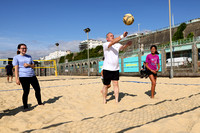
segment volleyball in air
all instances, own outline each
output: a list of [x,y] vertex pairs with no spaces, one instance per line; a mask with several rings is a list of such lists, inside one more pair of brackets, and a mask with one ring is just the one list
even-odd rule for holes
[[125,14],[123,18],[123,22],[127,25],[129,25],[133,24],[134,20],[134,18],[132,14],[128,13],[129,14]]

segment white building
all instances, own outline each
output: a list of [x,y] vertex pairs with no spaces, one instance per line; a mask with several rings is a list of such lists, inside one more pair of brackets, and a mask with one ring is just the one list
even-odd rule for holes
[[[99,40],[89,39],[89,49],[96,48],[98,46],[103,44],[103,41]],[[81,51],[87,49],[87,40],[85,40],[81,42],[79,46],[79,50]]]
[[196,18],[198,19],[193,19],[188,22],[192,22],[191,23],[200,21],[200,18]]
[[65,56],[72,53],[71,52],[70,50],[66,51],[64,51],[58,50],[60,51],[56,51],[52,53],[51,52],[48,56],[42,57],[41,56],[40,60],[50,60],[62,57],[63,56]]

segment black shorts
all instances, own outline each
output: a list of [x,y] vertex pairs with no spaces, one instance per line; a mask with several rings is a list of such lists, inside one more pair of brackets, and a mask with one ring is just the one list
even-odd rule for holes
[[113,71],[103,70],[103,75],[104,79],[103,84],[105,85],[109,85],[111,82],[111,80],[117,80],[118,82],[119,78],[119,70],[115,71]]
[[13,76],[13,73],[11,72],[7,72],[7,76]]
[[147,69],[147,75],[149,76],[153,74],[154,77],[157,77],[157,72],[156,74]]

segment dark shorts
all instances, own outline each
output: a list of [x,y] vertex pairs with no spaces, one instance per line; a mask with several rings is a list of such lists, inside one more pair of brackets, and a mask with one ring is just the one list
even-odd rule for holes
[[154,77],[157,77],[157,73],[155,74],[149,70],[147,68],[147,75],[149,76],[153,74]]
[[104,78],[103,83],[105,85],[109,85],[111,82],[111,80],[117,80],[118,82],[119,78],[119,70],[115,71],[113,71],[103,70],[103,74]]
[[7,74],[5,75],[9,76],[13,76],[13,73],[11,72],[7,72]]

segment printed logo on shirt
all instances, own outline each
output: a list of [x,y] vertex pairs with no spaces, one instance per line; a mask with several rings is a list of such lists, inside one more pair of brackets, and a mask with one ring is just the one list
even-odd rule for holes
[[155,66],[157,63],[157,59],[156,58],[152,58],[151,61],[151,65]]

